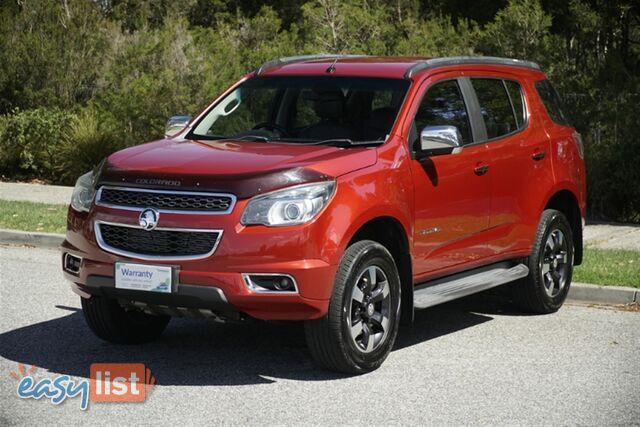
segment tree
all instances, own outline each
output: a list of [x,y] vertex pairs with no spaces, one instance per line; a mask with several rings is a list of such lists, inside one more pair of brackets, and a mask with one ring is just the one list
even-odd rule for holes
[[388,8],[381,2],[370,0],[317,0],[306,3],[302,6],[304,35],[307,41],[305,48],[309,52],[373,54],[380,55],[393,51],[393,28]]
[[108,36],[113,28],[112,23],[102,20],[101,10],[95,3],[82,0],[68,0],[61,2],[35,1],[15,3],[9,7],[0,7],[0,101],[0,113],[9,111],[16,107],[26,109],[41,106],[71,107],[77,103],[86,101],[95,95],[104,52],[108,47]]
[[540,61],[544,59],[545,48],[549,42],[550,29],[552,21],[551,17],[543,10],[539,0],[510,0],[506,8],[499,10],[493,21],[486,25],[484,34],[481,40],[481,52],[488,54],[516,58],[536,60]]

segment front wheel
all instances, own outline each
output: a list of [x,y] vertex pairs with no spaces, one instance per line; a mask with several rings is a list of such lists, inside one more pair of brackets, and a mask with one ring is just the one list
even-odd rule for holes
[[559,211],[550,209],[544,211],[539,224],[531,254],[528,260],[529,276],[516,284],[516,296],[524,309],[531,312],[543,314],[555,312],[562,306],[567,296],[572,278],[573,264],[573,240],[571,228],[564,214]]
[[322,366],[331,370],[351,374],[359,374],[371,371],[379,367],[387,357],[395,341],[398,329],[400,305],[400,281],[396,266],[392,256],[384,246],[372,241],[365,240],[356,243],[349,247],[342,258],[335,281],[334,288],[327,315],[321,319],[305,322],[305,330],[308,347],[315,360]]
[[139,311],[127,310],[118,304],[117,300],[99,296],[94,296],[89,299],[81,298],[83,312],[86,322],[95,335],[106,341],[124,344],[136,344],[154,340],[161,335],[169,322],[171,316],[149,314]]

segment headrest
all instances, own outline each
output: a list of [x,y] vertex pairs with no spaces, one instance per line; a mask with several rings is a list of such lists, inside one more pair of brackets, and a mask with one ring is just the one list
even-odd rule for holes
[[323,119],[339,119],[345,116],[345,100],[342,91],[338,89],[315,89],[313,98],[314,104],[314,109],[317,116]]

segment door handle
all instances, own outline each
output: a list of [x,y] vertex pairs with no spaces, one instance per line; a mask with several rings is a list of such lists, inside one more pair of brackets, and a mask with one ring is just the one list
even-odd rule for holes
[[479,176],[484,175],[489,169],[489,165],[483,164],[485,165],[479,165],[474,168],[474,173]]
[[543,159],[546,155],[546,151],[542,150],[538,151],[537,149],[532,155],[532,159],[538,161]]

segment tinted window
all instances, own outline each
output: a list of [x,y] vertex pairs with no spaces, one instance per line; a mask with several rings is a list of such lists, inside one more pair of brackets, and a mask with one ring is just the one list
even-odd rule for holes
[[513,109],[508,95],[502,80],[496,79],[484,79],[474,78],[472,81],[480,106],[481,113],[484,120],[488,139],[499,137],[513,132],[518,129]]
[[389,134],[409,85],[406,79],[397,79],[327,76],[276,76],[250,78],[220,100],[197,122],[189,137],[196,139],[236,139],[251,140],[257,138],[265,138],[276,141],[305,143],[330,139],[351,139],[355,141],[382,140]]
[[462,96],[461,92],[455,80],[449,80],[435,85],[429,88],[420,105],[415,117],[415,125],[419,134],[422,129],[428,126],[450,125],[458,128],[462,136],[463,144],[471,143],[471,135],[467,111]]
[[509,94],[514,111],[515,112],[517,125],[519,129],[523,127],[526,120],[525,114],[524,99],[522,93],[520,84],[514,81],[508,80],[504,80],[505,85]]
[[312,99],[312,91],[309,89],[302,89],[299,93],[296,99],[296,103],[292,112],[292,117],[291,124],[293,128],[301,128],[312,125],[319,119],[315,113],[314,106]]
[[536,88],[545,107],[551,119],[555,122],[561,125],[569,125],[568,119],[562,108],[562,103],[558,94],[551,84],[548,80],[542,80],[535,83]]

